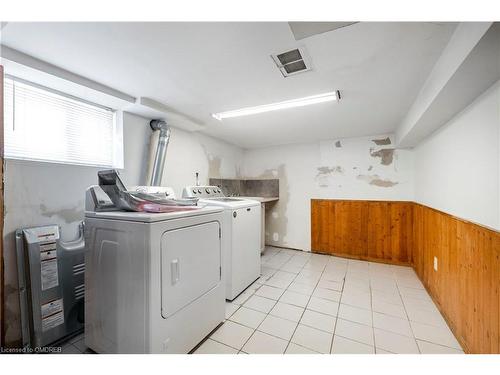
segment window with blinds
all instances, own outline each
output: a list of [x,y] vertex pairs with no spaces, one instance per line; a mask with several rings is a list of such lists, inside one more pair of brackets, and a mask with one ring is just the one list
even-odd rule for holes
[[71,97],[55,91],[15,78],[6,76],[4,82],[4,134],[5,158],[21,159],[61,163],[120,168],[123,167],[122,127],[117,124],[115,111]]

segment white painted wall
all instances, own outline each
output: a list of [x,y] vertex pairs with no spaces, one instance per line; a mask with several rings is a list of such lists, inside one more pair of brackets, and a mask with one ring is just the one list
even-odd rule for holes
[[239,177],[243,158],[243,149],[220,140],[198,133],[190,133],[173,127],[171,135],[171,139],[167,150],[167,154],[162,183],[163,186],[169,186],[173,187],[178,197],[181,197],[182,189],[187,185],[195,185],[195,173],[199,172],[200,184],[208,184],[209,177],[213,177],[234,178]]
[[276,177],[280,179],[280,200],[267,211],[266,218],[266,244],[285,246],[310,251],[310,200],[314,198],[337,199],[400,200],[413,200],[413,161],[412,152],[407,150],[395,150],[392,161],[383,166],[381,158],[371,155],[383,149],[390,153],[393,145],[376,145],[374,139],[382,139],[387,136],[370,137],[333,140],[316,143],[273,147],[246,151],[244,157],[244,175],[249,178],[260,177]]
[[[14,232],[18,228],[51,224],[61,225],[63,240],[72,240],[76,237],[79,222],[83,220],[85,189],[90,185],[97,183],[97,168],[81,166],[13,160],[7,160],[5,164],[5,219],[4,236],[6,315],[6,343],[13,345],[20,339],[20,329]],[[202,182],[208,182],[209,169],[214,177],[236,177],[244,150],[207,136],[173,129],[171,141],[168,149],[163,183],[174,187],[176,194],[181,194],[182,186],[194,183],[194,172],[199,171]],[[127,187],[145,183],[150,136],[151,132],[148,119],[124,113],[124,168],[121,172],[121,176]]]
[[415,148],[415,200],[420,203],[468,220],[500,230],[500,80],[494,85],[443,127]]

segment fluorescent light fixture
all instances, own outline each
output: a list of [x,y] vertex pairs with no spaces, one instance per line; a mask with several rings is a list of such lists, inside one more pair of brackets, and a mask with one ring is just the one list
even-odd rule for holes
[[244,108],[236,110],[212,114],[212,116],[218,120],[229,118],[245,116],[262,113],[283,109],[305,106],[320,103],[332,101],[340,101],[340,93],[337,89],[336,91],[316,95],[290,100],[286,101],[251,107]]

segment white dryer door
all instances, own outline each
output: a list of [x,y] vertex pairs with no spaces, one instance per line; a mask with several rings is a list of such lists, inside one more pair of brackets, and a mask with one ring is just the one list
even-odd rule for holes
[[219,233],[219,222],[209,222],[179,229],[171,230],[164,233],[161,240],[161,302],[163,318],[167,318],[214,288],[221,282],[221,247]]

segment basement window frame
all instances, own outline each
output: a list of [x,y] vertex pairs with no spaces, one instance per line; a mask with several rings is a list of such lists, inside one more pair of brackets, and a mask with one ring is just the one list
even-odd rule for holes
[[[124,168],[124,152],[123,119],[122,112],[118,110],[92,102],[10,74],[4,74],[4,158],[8,160],[16,160],[67,165],[122,169]],[[35,142],[44,142],[47,147],[56,147],[60,149],[52,154],[38,151],[30,152],[29,144],[33,145],[33,139],[23,138],[22,133],[14,134],[16,127],[16,122],[23,128],[25,133],[38,126],[43,126],[43,123],[28,122],[23,118],[29,109],[20,114],[16,113],[16,101],[24,99],[16,97],[16,86],[21,87],[25,91],[25,95],[38,94],[40,103],[34,104],[46,105],[52,116],[57,113],[63,118],[59,123],[58,136],[63,139],[55,140],[48,134]],[[92,129],[85,134],[78,125],[92,119]],[[91,145],[93,140],[97,140],[102,134],[102,138],[92,152],[84,151]],[[101,125],[106,125],[102,133],[96,132]],[[94,152],[98,152],[98,157],[94,158]],[[79,134],[71,134],[76,130]],[[8,90],[8,84],[13,88]],[[89,118],[83,118],[85,113]],[[16,116],[22,117],[19,121]],[[106,151],[111,147],[111,151]]]

